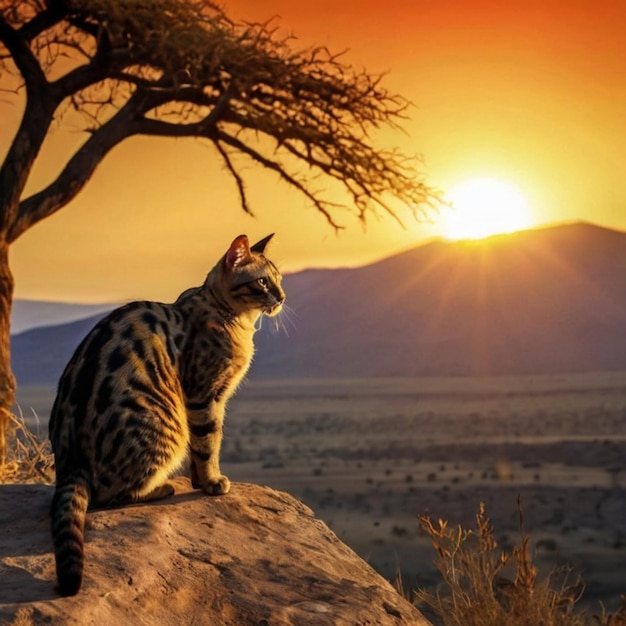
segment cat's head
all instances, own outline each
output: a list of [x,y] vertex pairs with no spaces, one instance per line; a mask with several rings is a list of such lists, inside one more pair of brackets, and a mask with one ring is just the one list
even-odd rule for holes
[[259,311],[269,316],[277,315],[280,311],[285,300],[285,294],[281,286],[282,277],[275,265],[264,255],[265,249],[273,234],[268,236],[251,246],[246,235],[241,235],[234,239],[219,265],[222,287],[230,305],[237,314]]

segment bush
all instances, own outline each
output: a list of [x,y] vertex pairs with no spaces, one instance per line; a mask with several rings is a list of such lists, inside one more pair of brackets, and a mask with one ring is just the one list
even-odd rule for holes
[[0,464],[0,483],[38,483],[51,484],[54,479],[54,461],[49,442],[45,440],[40,442],[36,435],[26,426],[23,416],[10,415],[7,433],[7,459],[4,465]]
[[[518,497],[520,542],[507,551],[499,547],[494,537],[494,529],[481,501],[476,517],[476,528],[467,530],[459,526],[452,528],[442,518],[435,521],[426,513],[418,517],[421,526],[430,538],[437,555],[434,563],[443,578],[444,585],[436,591],[419,589],[412,594],[414,603],[428,613],[432,613],[443,626],[581,626],[594,624],[602,626],[626,626],[626,596],[622,596],[623,606],[616,614],[608,615],[603,609],[600,615],[591,616],[585,611],[576,612],[573,608],[584,592],[584,585],[579,577],[571,585],[568,581],[571,573],[568,569],[555,569],[542,581],[538,581],[538,573],[529,554],[529,538],[524,531],[521,501]],[[402,581],[396,581],[397,590],[402,591]]]

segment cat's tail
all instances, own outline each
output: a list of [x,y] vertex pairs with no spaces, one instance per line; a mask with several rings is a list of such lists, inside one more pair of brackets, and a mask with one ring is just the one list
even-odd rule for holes
[[58,589],[61,596],[71,596],[77,594],[82,584],[84,532],[86,514],[89,502],[89,489],[86,481],[73,475],[70,479],[57,484],[51,505],[51,526],[55,554]]

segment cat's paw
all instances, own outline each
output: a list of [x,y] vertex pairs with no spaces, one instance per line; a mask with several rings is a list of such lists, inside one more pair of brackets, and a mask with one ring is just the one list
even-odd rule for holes
[[227,493],[230,489],[230,482],[228,478],[224,475],[220,475],[216,480],[210,480],[202,486],[202,490],[209,495],[223,495]]
[[150,502],[174,496],[175,490],[172,484],[168,482],[166,482],[146,494],[139,496],[134,496],[129,498],[129,502]]
[[152,500],[156,500],[170,497],[175,494],[175,488],[171,483],[167,482],[162,485],[151,492],[150,496]]

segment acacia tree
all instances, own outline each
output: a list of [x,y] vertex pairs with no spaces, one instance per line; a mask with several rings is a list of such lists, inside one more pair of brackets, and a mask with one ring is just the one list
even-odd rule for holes
[[[348,193],[348,204],[363,220],[370,211],[385,211],[394,215],[398,201],[418,212],[437,202],[437,195],[418,178],[411,159],[396,151],[376,149],[369,133],[380,126],[394,126],[404,118],[408,102],[383,88],[379,77],[354,69],[324,48],[293,50],[291,38],[280,36],[271,23],[239,23],[230,19],[218,5],[201,0],[0,0],[0,79],[16,84],[26,98],[22,118],[0,168],[0,464],[5,457],[4,431],[16,386],[10,368],[9,327],[14,283],[8,263],[9,245],[30,227],[63,207],[79,193],[107,153],[116,145],[130,136],[199,137],[211,143],[237,188],[242,210],[251,211],[239,163],[239,154],[278,174],[283,181],[303,193],[334,227],[336,205],[314,188],[312,176],[303,177],[299,165],[306,164],[308,171],[338,180]],[[84,124],[84,141],[64,165],[58,176],[38,192],[25,196],[25,186],[53,120],[79,113]]]

